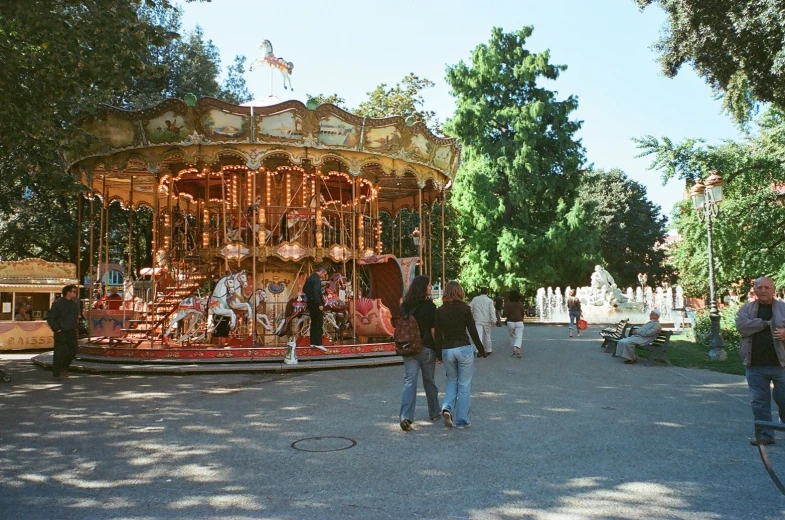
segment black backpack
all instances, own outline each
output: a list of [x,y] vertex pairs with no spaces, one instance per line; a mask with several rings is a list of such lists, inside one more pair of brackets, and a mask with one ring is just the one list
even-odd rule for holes
[[395,344],[395,348],[396,354],[403,356],[414,356],[420,353],[424,347],[422,336],[417,322],[414,316],[414,314],[419,306],[416,306],[410,313],[402,314],[396,325],[393,337]]

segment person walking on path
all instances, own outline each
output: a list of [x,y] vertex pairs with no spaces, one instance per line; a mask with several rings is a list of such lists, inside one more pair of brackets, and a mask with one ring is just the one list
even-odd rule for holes
[[502,312],[504,304],[504,299],[501,292],[498,292],[493,300],[496,314],[496,326],[501,328],[502,324],[501,317],[502,319]]
[[507,319],[507,327],[512,339],[512,355],[521,358],[521,353],[524,325],[524,307],[521,301],[521,296],[520,292],[516,290],[511,290],[509,296],[508,301],[505,305],[504,309],[504,313]]
[[618,341],[616,349],[615,356],[623,357],[625,365],[633,363],[637,360],[635,349],[637,345],[644,345],[651,342],[655,339],[662,329],[659,319],[661,314],[658,309],[652,309],[649,315],[650,321],[636,329],[633,329],[629,336]]
[[422,379],[427,401],[429,416],[430,420],[437,420],[441,415],[438,397],[438,389],[435,383],[436,348],[433,336],[435,324],[436,307],[430,299],[431,287],[429,276],[420,275],[415,277],[402,301],[400,312],[402,316],[413,315],[418,325],[423,342],[423,349],[416,356],[404,356],[404,383],[402,393],[400,415],[400,425],[403,431],[411,431],[416,406],[418,373],[422,371]]
[[496,321],[496,314],[494,302],[488,295],[489,289],[486,287],[481,287],[479,295],[472,299],[470,305],[477,332],[480,337],[485,349],[485,351],[488,355],[492,355],[492,347],[491,332]]
[[306,280],[303,289],[310,318],[310,346],[326,352],[327,350],[322,346],[323,336],[323,317],[324,303],[322,293],[322,280],[326,278],[327,272],[325,266],[319,266]]
[[[773,398],[777,405],[781,423],[785,421],[785,364],[785,302],[774,298],[774,284],[771,278],[762,277],[755,280],[753,290],[756,298],[742,306],[737,313],[735,323],[737,329],[742,338],[739,353],[746,370],[746,376],[751,398],[751,407],[755,420],[771,422],[772,418],[771,411],[772,387],[773,383]],[[761,430],[761,444],[766,445],[775,443],[772,429]],[[751,439],[750,444],[758,446],[757,439]]]
[[482,358],[488,357],[478,334],[470,307],[464,301],[465,293],[458,281],[449,281],[444,288],[443,305],[436,311],[435,322],[435,342],[439,358],[443,360],[447,378],[447,383],[442,406],[442,414],[445,426],[449,428],[456,426],[461,429],[469,427],[470,396],[474,362],[474,350],[469,341],[470,336]]
[[61,292],[62,296],[54,301],[47,315],[46,320],[54,334],[53,376],[56,381],[68,376],[68,370],[77,352],[77,333],[80,310],[79,303],[75,301],[77,294],[77,287],[73,285],[66,285]]
[[582,316],[581,301],[577,298],[575,289],[571,289],[567,301],[567,305],[569,317],[569,337],[573,337],[573,328],[577,329],[577,336],[581,336],[580,330],[577,326],[577,322]]

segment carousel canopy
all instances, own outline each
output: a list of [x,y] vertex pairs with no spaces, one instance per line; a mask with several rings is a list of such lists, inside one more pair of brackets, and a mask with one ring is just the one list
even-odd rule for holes
[[127,111],[104,106],[99,115],[82,126],[93,138],[90,149],[82,156],[70,158],[70,170],[98,194],[126,205],[154,205],[155,193],[164,202],[168,193],[161,189],[161,180],[167,178],[183,179],[225,172],[279,172],[294,168],[304,172],[366,179],[376,190],[380,209],[393,213],[404,207],[415,207],[422,192],[422,203],[429,204],[440,198],[454,176],[460,161],[460,149],[455,140],[436,136],[421,122],[408,121],[401,117],[371,118],[354,115],[328,103],[311,110],[297,100],[262,106],[238,106],[210,98],[201,98],[192,106],[173,98],[147,110]]

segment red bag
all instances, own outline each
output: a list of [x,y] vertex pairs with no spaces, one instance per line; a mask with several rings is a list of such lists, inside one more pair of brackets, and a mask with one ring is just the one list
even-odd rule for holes
[[583,319],[579,319],[577,322],[577,326],[579,330],[585,330],[588,326],[588,325],[587,321]]

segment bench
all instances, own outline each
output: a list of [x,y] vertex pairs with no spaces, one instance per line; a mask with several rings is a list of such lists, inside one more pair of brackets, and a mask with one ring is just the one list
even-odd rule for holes
[[[647,350],[648,355],[647,360],[647,365],[652,365],[654,360],[662,361],[669,366],[673,366],[668,356],[668,351],[670,339],[673,332],[671,331],[661,331],[654,339],[654,340],[646,344],[636,345],[636,349],[641,348],[639,349]],[[638,326],[632,326],[629,333],[640,327]],[[661,358],[656,360],[655,356]],[[615,348],[613,354],[615,358]]]
[[656,360],[655,356],[659,357],[658,361],[662,361],[669,366],[673,366],[668,356],[668,351],[670,339],[673,332],[671,331],[661,331],[652,342],[647,344],[638,346],[638,348],[646,349],[648,352],[647,365],[651,365]]
[[623,319],[614,326],[605,328],[599,332],[600,335],[604,340],[601,346],[604,350],[605,353],[610,353],[615,352],[617,342],[621,339],[625,337],[625,332],[629,322],[629,319]]

